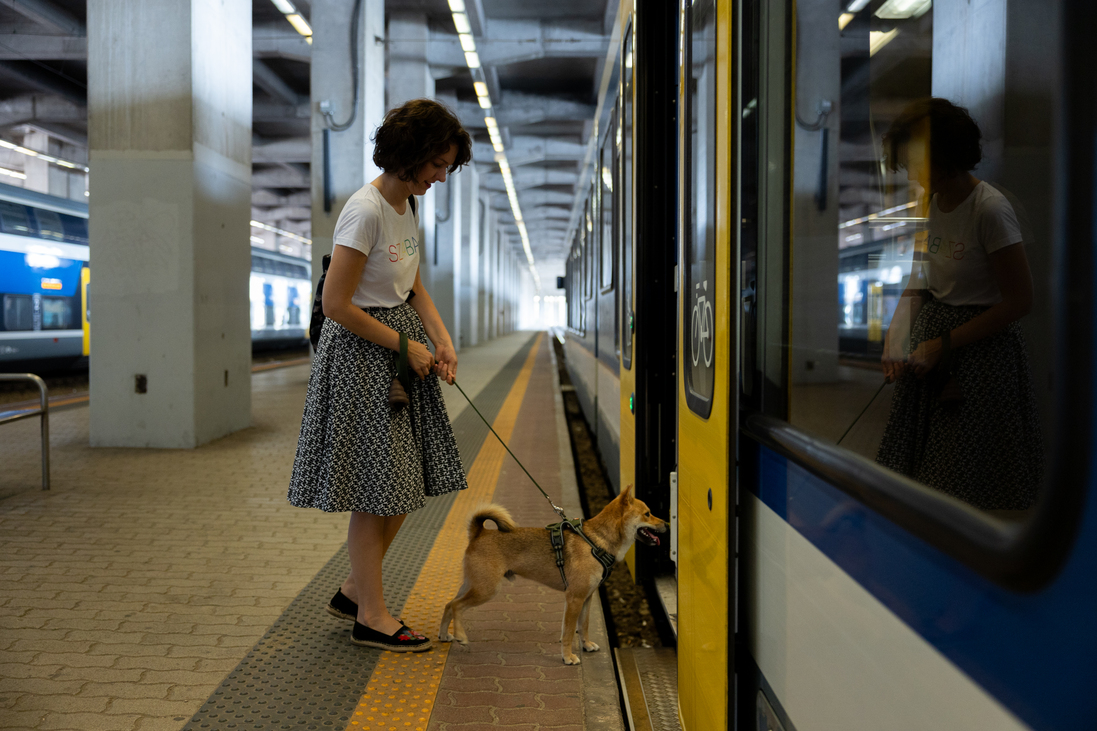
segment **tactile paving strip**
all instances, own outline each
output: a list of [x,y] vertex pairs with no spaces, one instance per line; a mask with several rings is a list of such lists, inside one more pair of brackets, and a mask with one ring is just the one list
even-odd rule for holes
[[[424,627],[440,619],[444,606],[456,593],[461,582],[462,559],[453,547],[464,545],[467,532],[467,517],[478,505],[491,501],[506,454],[498,440],[489,439],[482,446],[468,474],[469,488],[456,496],[452,512],[446,519],[410,595],[405,617],[409,625]],[[389,653],[380,659],[346,729],[350,731],[381,731],[405,728],[424,731],[434,704],[450,647],[449,643],[438,642],[427,659],[408,653]],[[539,335],[524,365],[492,425],[504,443],[510,440],[527,387],[540,339]]]
[[[350,569],[345,546],[326,564],[192,718],[183,729],[302,729],[345,728],[365,688],[383,651],[351,645],[348,638],[351,623],[334,619],[323,609]],[[452,494],[428,500],[426,506],[408,517],[386,555],[383,568],[390,610],[399,615],[435,542],[457,495]],[[517,378],[538,335],[533,335],[473,401],[488,420],[495,419]],[[465,409],[452,425],[466,472],[470,469],[489,431],[472,409]],[[416,656],[423,662],[430,664],[432,652]]]

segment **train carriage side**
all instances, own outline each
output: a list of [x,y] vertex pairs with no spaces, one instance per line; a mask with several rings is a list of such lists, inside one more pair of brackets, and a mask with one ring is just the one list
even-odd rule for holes
[[[1097,633],[1091,620],[1097,609],[1097,501],[1093,501],[1093,362],[1097,176],[1097,82],[1088,70],[1097,12],[1092,3],[1006,0],[974,6],[964,2],[774,3],[746,0],[730,4],[732,106],[729,147],[737,147],[736,225],[725,240],[740,287],[739,302],[715,307],[738,327],[738,427],[728,451],[738,453],[739,588],[734,698],[740,729],[1076,729],[1097,727]],[[920,343],[944,342],[950,332],[952,360],[938,370],[957,380],[958,392],[911,375],[897,385],[883,385],[881,354],[903,359]],[[988,270],[992,294],[966,304],[940,285],[947,269],[963,287]],[[1024,317],[995,331],[977,317],[1020,300]],[[960,107],[982,132],[980,157],[975,157],[972,129]],[[1010,356],[979,355],[1008,338]],[[926,393],[925,410],[911,410],[911,393]],[[1032,289],[1007,274],[1026,267]],[[888,129],[898,130],[894,148],[883,142]],[[994,239],[987,233],[995,224],[1010,232]]]

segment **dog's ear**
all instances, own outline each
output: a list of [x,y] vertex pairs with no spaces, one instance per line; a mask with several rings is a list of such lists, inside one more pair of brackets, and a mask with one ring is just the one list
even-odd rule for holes
[[633,484],[628,484],[621,493],[621,499],[624,504],[630,503],[633,499]]

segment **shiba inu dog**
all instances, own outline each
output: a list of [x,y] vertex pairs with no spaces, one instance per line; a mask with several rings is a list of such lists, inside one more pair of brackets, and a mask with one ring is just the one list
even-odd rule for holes
[[[580,664],[580,658],[573,652],[577,623],[580,627],[582,649],[588,652],[598,651],[599,646],[588,639],[589,603],[603,576],[603,566],[592,554],[591,547],[582,538],[570,531],[564,531],[564,571],[567,578],[566,589],[557,564],[548,529],[517,527],[506,509],[496,505],[487,505],[476,512],[469,521],[469,544],[464,555],[464,581],[456,597],[445,606],[438,639],[467,644],[468,638],[461,621],[461,613],[467,608],[483,604],[494,596],[501,580],[518,575],[565,592],[565,606],[561,642],[563,661],[569,665]],[[592,542],[620,562],[637,539],[648,545],[659,545],[658,534],[669,530],[666,521],[653,516],[645,503],[633,497],[631,484],[597,515],[583,523],[582,530]],[[485,530],[484,522],[493,520],[499,530]],[[448,633],[452,619],[454,634]]]

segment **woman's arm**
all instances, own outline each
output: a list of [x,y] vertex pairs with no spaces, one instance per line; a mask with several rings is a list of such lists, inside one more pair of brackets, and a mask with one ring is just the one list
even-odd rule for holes
[[[334,249],[325,280],[322,303],[325,316],[362,338],[398,352],[400,345],[399,333],[382,323],[353,304],[352,299],[367,261],[367,256],[358,250],[337,244]],[[408,341],[409,366],[423,379],[433,366],[434,358],[425,346],[415,341]]]
[[456,374],[457,362],[457,356],[450,336],[430,296],[422,282],[420,273],[417,269],[413,290],[416,294],[410,301],[423,323],[425,331],[435,347],[435,356],[436,362],[435,373],[452,385]]
[[[956,348],[975,342],[1000,332],[1013,322],[1022,318],[1031,310],[1033,299],[1033,283],[1023,244],[1018,243],[1004,247],[988,255],[991,274],[1001,293],[1003,299],[984,312],[950,332],[951,347]],[[938,338],[922,344],[911,356],[910,363],[917,375],[923,375],[935,366],[941,357],[942,341]]]

